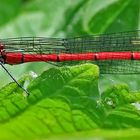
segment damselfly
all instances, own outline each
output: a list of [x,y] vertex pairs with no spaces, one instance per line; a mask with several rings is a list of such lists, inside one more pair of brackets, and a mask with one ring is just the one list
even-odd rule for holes
[[89,62],[97,64],[100,68],[100,73],[105,74],[110,74],[108,73],[115,74],[136,74],[140,73],[140,31],[128,31],[130,32],[108,33],[109,34],[91,35],[78,37],[66,38],[57,38],[35,37],[24,37],[16,38],[0,39],[0,59],[1,65],[4,69],[17,84],[21,88],[28,94],[29,94],[27,90],[22,87],[8,71],[3,64],[18,64],[30,62],[37,62],[42,61],[58,65],[61,64],[77,64],[77,62]]

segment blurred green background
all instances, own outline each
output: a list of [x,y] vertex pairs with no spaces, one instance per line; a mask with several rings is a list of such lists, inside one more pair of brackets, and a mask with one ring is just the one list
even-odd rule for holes
[[[70,37],[88,34],[94,34],[108,32],[115,32],[132,30],[136,30],[140,28],[140,10],[139,12],[140,6],[140,0],[0,0],[0,38],[16,37],[25,36],[34,36],[57,37]],[[128,83],[131,89],[138,90],[140,81],[138,75],[130,75],[126,76],[120,75],[101,75],[99,83],[101,91],[102,91],[111,84],[120,83]],[[24,74],[29,73],[31,70],[39,74],[43,71],[47,70],[50,66],[46,63],[27,63],[29,64],[24,64],[13,66],[5,65],[9,70],[17,79],[21,78]],[[0,73],[1,77],[0,84],[1,87],[7,83],[11,81],[11,80],[4,71],[0,68]]]

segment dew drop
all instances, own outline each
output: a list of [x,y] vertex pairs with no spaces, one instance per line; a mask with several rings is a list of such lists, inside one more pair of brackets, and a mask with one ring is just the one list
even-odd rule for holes
[[140,110],[140,103],[138,102],[134,102],[136,103],[130,103],[138,110]]
[[114,104],[111,98],[107,97],[106,99],[105,97],[105,103],[110,106],[113,106]]
[[29,75],[33,78],[39,77],[38,76],[35,72],[31,71],[30,71]]

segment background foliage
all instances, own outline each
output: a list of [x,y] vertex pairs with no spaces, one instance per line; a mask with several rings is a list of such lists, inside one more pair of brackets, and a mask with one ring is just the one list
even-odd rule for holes
[[[77,139],[87,135],[87,139],[95,137],[112,138],[120,139],[122,138],[133,138],[130,132],[137,138],[139,138],[139,109],[134,107],[131,103],[136,103],[137,107],[139,106],[139,92],[131,95],[131,91],[138,90],[140,81],[137,75],[120,76],[112,75],[98,75],[98,71],[96,67],[89,65],[89,67],[81,66],[81,69],[87,69],[88,73],[86,74],[74,67],[73,70],[57,69],[53,69],[52,72],[44,72],[39,78],[29,85],[29,88],[33,95],[27,99],[27,101],[20,99],[22,98],[19,94],[15,96],[10,94],[19,92],[14,83],[1,89],[0,100],[1,98],[0,121],[0,129],[3,135],[0,134],[1,138],[15,137],[19,136],[24,139],[24,135],[26,138],[41,137],[47,137],[53,134],[54,135],[63,133],[68,134],[60,138],[77,137]],[[98,33],[126,31],[139,29],[140,23],[139,15],[140,1],[138,0],[61,0],[0,0],[0,37],[3,38],[25,36],[64,37]],[[32,81],[28,74],[32,71],[38,74],[40,74],[51,67],[51,66],[45,63],[31,63],[14,66],[6,66],[14,76],[22,82],[26,79],[29,79],[26,81]],[[84,75],[79,81],[73,77],[67,79],[74,82],[67,85],[66,88],[73,87],[68,94],[55,80],[56,90],[57,91],[53,91],[53,87],[49,87],[55,81],[51,81],[51,78],[46,78],[43,82],[42,79],[46,76],[52,76],[55,72],[59,82],[61,81],[61,76],[65,79],[67,77],[64,73],[71,75],[77,72]],[[1,78],[0,83],[1,87],[10,82],[10,78],[0,68]],[[38,119],[46,121],[45,116],[46,114],[49,123],[51,123],[47,131],[45,127],[38,120]],[[60,124],[55,122],[51,111],[59,113],[55,115],[60,118],[60,122],[65,122],[64,120],[69,120],[64,123]],[[73,121],[68,117],[65,118],[65,114],[69,117],[69,110],[72,110],[72,114],[77,114],[73,123],[66,123]],[[46,89],[44,83],[46,81],[47,90],[53,97],[48,98],[49,94],[45,95]],[[60,94],[70,102],[69,104],[59,98]],[[72,99],[68,95],[70,94],[77,95],[77,99]],[[74,92],[78,87],[83,90],[78,92]],[[72,133],[82,130],[87,130],[77,134]],[[122,86],[122,82],[128,84],[129,88],[126,86]],[[35,112],[38,112],[40,118],[36,118]],[[104,92],[100,103],[100,93]],[[83,99],[81,95],[84,95],[89,98]],[[98,110],[97,108],[96,101],[100,104]],[[66,111],[63,115],[62,105]],[[106,102],[112,105],[111,109],[106,103]],[[92,85],[90,87],[87,85],[88,81]],[[86,114],[81,108],[85,107]],[[114,87],[110,85],[121,84]],[[124,130],[119,130],[123,128],[131,128]],[[97,81],[99,78],[99,86],[98,88]],[[49,134],[50,129],[55,129],[50,133]],[[38,129],[44,130],[41,133]],[[116,129],[111,131],[109,128]],[[91,96],[86,94],[95,94]],[[15,131],[16,128],[21,131]],[[54,136],[52,139],[58,138]],[[86,90],[91,88],[91,90],[92,91]],[[14,108],[13,104],[17,106]],[[63,128],[61,131],[60,126]],[[91,71],[97,71],[94,73]],[[57,106],[59,103],[60,107]],[[58,111],[54,110],[57,108]]]

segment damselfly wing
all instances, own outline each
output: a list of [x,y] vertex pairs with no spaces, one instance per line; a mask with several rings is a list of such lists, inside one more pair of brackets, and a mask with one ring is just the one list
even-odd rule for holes
[[[35,37],[28,37],[14,38],[2,39],[0,40],[1,44],[1,56],[4,63],[11,64],[18,64],[26,62],[43,61],[50,63],[54,63],[59,66],[65,65],[69,65],[82,63],[89,62],[96,64],[100,67],[100,72],[103,74],[109,73],[122,74],[135,74],[140,73],[140,62],[139,58],[140,52],[140,36],[139,38],[140,31],[131,31],[129,32],[123,32],[106,34],[96,35],[91,35],[78,37],[66,38],[57,38]],[[103,58],[99,55],[106,52],[103,57],[106,59],[100,59]]]

